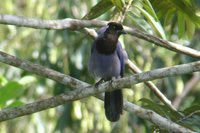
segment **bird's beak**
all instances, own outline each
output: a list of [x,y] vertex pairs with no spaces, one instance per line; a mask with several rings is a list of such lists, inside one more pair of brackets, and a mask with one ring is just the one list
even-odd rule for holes
[[124,29],[118,32],[121,34],[127,34],[127,33]]

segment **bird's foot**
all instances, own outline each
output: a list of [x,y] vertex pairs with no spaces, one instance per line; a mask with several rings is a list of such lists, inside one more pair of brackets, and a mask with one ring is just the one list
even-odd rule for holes
[[113,79],[109,80],[109,85],[112,90],[114,88],[112,84],[114,79],[112,78]]
[[101,79],[96,83],[95,82],[95,87],[98,87],[102,82],[103,84],[104,80],[103,78]]

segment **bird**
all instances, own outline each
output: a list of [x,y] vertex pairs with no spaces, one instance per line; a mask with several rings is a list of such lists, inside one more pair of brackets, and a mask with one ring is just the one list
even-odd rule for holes
[[[106,27],[104,27],[99,30],[97,38],[94,41],[92,45],[88,68],[90,73],[95,77],[99,77],[100,78],[99,82],[98,82],[94,85],[97,86],[104,81],[112,81],[113,78],[119,78],[123,77],[124,73],[124,71],[125,63],[127,59],[127,55],[126,51],[122,48],[121,44],[118,40],[119,36],[126,33],[122,25],[122,24],[115,22],[109,22]],[[114,122],[118,121],[122,113],[123,107],[123,96],[122,91],[121,89],[117,89],[109,92],[105,92],[104,99],[104,105],[105,113],[106,117],[109,121]]]

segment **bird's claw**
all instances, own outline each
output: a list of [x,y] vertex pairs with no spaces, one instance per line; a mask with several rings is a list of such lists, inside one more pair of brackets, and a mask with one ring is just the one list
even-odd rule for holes
[[96,84],[95,82],[95,87],[98,87],[100,84],[104,82],[104,79],[100,79]]

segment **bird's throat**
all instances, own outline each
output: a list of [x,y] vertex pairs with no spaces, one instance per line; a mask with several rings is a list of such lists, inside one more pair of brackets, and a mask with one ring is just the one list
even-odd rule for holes
[[109,55],[114,53],[115,52],[118,40],[118,38],[100,38],[97,40],[96,47],[97,51],[101,54]]

